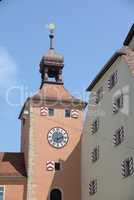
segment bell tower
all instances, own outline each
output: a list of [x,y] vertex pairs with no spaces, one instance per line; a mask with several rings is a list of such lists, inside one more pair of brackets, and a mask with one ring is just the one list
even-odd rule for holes
[[24,152],[27,172],[27,195],[26,200],[81,200],[81,168],[80,164],[81,154],[81,135],[83,123],[83,111],[86,106],[86,103],[72,96],[69,91],[65,89],[62,77],[62,70],[64,66],[64,57],[55,51],[53,43],[55,26],[52,24],[49,25],[50,35],[49,34],[50,42],[50,47],[47,53],[42,58],[40,64],[41,82],[41,86],[38,92],[33,96],[28,98],[23,107],[20,116],[22,123],[22,128],[21,151]]
[[45,55],[41,60],[40,65],[40,70],[42,82],[42,83],[41,87],[44,83],[50,83],[52,82],[58,84],[63,84],[62,75],[62,70],[64,66],[64,57],[56,52],[54,48],[54,35],[55,25],[53,24],[49,24],[48,29],[49,27],[50,35],[49,33],[50,43],[50,47],[48,51]]

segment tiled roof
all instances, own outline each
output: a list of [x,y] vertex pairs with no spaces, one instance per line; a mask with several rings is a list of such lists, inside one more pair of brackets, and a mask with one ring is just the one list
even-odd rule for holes
[[85,108],[87,104],[81,100],[71,95],[69,91],[65,88],[63,84],[55,84],[45,83],[38,93],[31,98],[33,100],[42,100],[44,99],[46,101],[56,101],[58,103],[59,101],[62,105],[62,102],[66,102],[76,106],[77,105],[81,106],[81,107]]
[[[38,105],[44,104],[49,106],[51,105],[59,105],[59,104],[63,106],[69,106],[69,105],[74,107],[78,107],[82,108],[82,109],[86,107],[87,103],[71,95],[67,89],[66,90],[63,84],[45,83],[39,91],[38,93],[33,96],[28,98],[27,99],[20,113],[19,118],[20,119],[25,108],[26,108],[30,101],[33,102],[41,102]],[[52,104],[48,102],[55,102],[53,103]]]
[[0,153],[0,178],[3,177],[15,177],[20,178],[18,177],[22,178],[26,177],[26,173],[24,161],[24,154],[22,153]]
[[38,93],[36,93],[38,94],[32,97],[35,98],[44,98],[50,100],[61,100],[65,101],[63,100],[71,101],[75,99],[69,92],[69,91],[65,89],[64,85],[60,84],[50,84],[45,83]]

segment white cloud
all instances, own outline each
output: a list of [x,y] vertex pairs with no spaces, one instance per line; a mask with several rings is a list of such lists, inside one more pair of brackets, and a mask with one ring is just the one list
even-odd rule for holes
[[0,47],[0,95],[7,89],[13,85],[15,85],[17,82],[17,68],[16,64],[14,60],[6,48]]

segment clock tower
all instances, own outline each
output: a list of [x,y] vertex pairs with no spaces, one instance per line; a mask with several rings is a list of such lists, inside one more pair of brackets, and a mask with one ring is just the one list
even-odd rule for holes
[[21,151],[24,152],[25,158],[25,162],[27,174],[26,200],[81,200],[81,168],[80,164],[81,154],[81,136],[83,121],[83,111],[86,105],[86,103],[74,97],[65,89],[62,77],[62,72],[64,65],[64,57],[56,52],[53,45],[55,25],[51,24],[49,25],[50,33],[50,47],[47,53],[42,58],[40,63],[41,85],[39,91],[33,97],[29,97],[25,103],[20,114],[22,131],[21,142]]

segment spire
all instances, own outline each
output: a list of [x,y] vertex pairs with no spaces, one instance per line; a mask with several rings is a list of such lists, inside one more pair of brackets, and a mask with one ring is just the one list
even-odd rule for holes
[[60,54],[55,51],[54,46],[54,31],[56,27],[54,24],[50,24],[49,23],[48,28],[50,32],[49,34],[50,42],[50,47],[48,51],[42,58],[40,64],[40,70],[42,82],[41,86],[41,88],[44,83],[48,83],[63,84],[62,77],[62,70],[64,66],[64,57]]
[[56,27],[54,23],[53,25],[52,23],[48,25],[48,28],[50,32],[49,36],[50,40],[50,49],[54,49],[54,31]]

